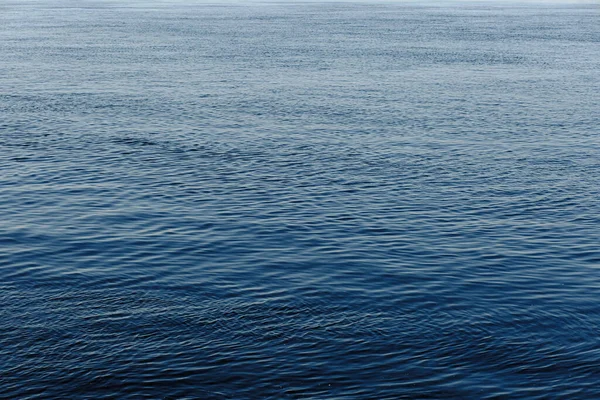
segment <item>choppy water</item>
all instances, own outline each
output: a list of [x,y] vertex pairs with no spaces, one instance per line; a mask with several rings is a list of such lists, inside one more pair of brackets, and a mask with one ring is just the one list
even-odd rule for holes
[[192,3],[1,1],[0,18],[0,397],[15,399],[67,398],[338,399],[462,398],[600,398],[600,354],[600,15],[598,5],[521,5],[478,4],[417,6],[406,4],[197,4]]

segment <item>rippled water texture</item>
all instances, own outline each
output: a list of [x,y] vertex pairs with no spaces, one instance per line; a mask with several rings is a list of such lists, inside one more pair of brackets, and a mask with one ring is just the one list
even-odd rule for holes
[[406,4],[213,4],[86,1],[0,1],[0,397],[9,399],[76,398],[249,399],[600,398],[600,131],[600,15],[598,5],[476,5],[419,6]]

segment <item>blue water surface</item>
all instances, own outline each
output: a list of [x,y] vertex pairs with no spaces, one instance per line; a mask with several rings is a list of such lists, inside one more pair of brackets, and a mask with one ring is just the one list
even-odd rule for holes
[[490,399],[600,398],[600,11],[598,4],[404,3],[229,3],[42,0],[0,1],[0,398],[13,399]]

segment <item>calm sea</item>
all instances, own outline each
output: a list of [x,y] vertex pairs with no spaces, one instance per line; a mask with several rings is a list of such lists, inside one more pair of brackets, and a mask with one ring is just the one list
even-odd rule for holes
[[401,3],[230,3],[99,1],[0,1],[0,398],[13,399],[600,399],[600,8],[599,4]]

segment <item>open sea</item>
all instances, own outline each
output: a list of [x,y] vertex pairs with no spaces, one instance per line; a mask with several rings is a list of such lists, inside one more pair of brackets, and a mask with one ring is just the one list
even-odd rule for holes
[[600,399],[600,3],[355,3],[142,1],[0,0],[0,399]]

